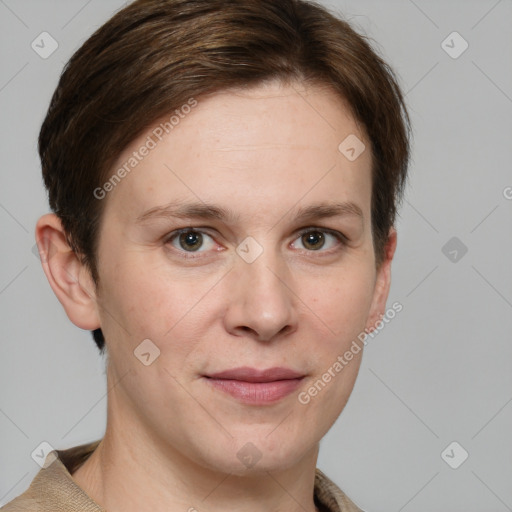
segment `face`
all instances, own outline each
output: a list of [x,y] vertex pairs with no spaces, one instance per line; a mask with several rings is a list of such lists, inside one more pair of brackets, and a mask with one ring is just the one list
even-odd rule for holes
[[[97,314],[108,344],[109,376],[116,385],[109,395],[116,417],[162,446],[206,467],[242,474],[246,472],[241,455],[260,458],[253,470],[269,470],[291,466],[313,451],[342,411],[353,388],[363,351],[359,351],[341,370],[332,369],[358,336],[384,310],[388,284],[376,269],[371,228],[371,150],[364,132],[358,127],[342,100],[328,89],[274,83],[241,92],[222,92],[203,99],[107,194],[98,247],[99,287],[97,291]],[[350,135],[356,135],[367,147],[356,159],[348,159],[337,147]],[[119,169],[146,140],[150,129],[124,151],[112,171]],[[215,379],[212,375],[243,367],[247,368]],[[286,369],[286,373],[263,373],[270,368]],[[330,370],[331,379],[321,377]]]

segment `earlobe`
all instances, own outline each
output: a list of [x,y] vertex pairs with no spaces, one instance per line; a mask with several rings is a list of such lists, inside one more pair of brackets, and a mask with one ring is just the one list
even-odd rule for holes
[[378,270],[377,275],[372,303],[366,326],[367,331],[371,331],[375,329],[376,324],[380,321],[385,312],[386,304],[391,284],[391,265],[397,245],[397,233],[395,229],[391,227],[385,249],[384,259]]
[[60,219],[54,214],[46,214],[38,220],[35,231],[35,235],[43,269],[50,285],[69,318],[74,324],[83,329],[92,330],[100,327],[95,287],[88,270],[68,244]]

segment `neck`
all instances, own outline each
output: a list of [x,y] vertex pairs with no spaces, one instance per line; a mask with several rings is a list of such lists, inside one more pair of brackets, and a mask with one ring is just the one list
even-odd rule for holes
[[231,473],[207,465],[204,461],[193,460],[177,448],[147,433],[147,429],[133,417],[122,417],[112,413],[112,409],[123,410],[112,406],[110,401],[106,433],[97,449],[73,475],[75,481],[99,505],[110,512],[140,512],[148,509],[154,512],[174,510],[188,512],[237,510],[243,512],[265,512],[269,510],[293,512],[315,512],[316,508],[313,500],[315,472],[318,453],[318,445],[294,466],[285,468],[264,468],[258,471],[248,470],[242,475],[239,471]]

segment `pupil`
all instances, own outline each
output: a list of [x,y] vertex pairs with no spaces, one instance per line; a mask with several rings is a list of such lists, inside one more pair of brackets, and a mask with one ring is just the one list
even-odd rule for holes
[[312,247],[315,248],[321,248],[323,245],[324,240],[324,236],[322,233],[318,232],[311,232],[304,235],[303,241],[305,241],[305,245],[311,245],[315,246],[319,244],[319,247]]
[[195,250],[199,248],[202,244],[202,236],[200,233],[192,232],[182,233],[180,236],[180,242],[183,248]]

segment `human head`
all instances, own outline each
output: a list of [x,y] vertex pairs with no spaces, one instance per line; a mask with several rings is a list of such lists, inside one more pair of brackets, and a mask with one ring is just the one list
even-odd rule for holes
[[[109,385],[107,443],[131,449],[131,460],[157,459],[162,469],[174,464],[195,474],[196,469],[247,475],[237,460],[238,451],[252,442],[264,455],[255,472],[312,464],[319,441],[340,414],[353,388],[361,359],[361,348],[348,353],[353,342],[383,314],[390,283],[390,266],[397,235],[390,228],[380,263],[376,255],[375,220],[375,164],[380,142],[371,134],[383,117],[384,94],[375,95],[371,119],[365,121],[364,108],[356,101],[360,87],[341,95],[338,87],[307,72],[284,75],[264,75],[253,81],[241,80],[249,64],[228,66],[224,73],[239,80],[213,89],[212,82],[222,78],[216,67],[225,63],[212,41],[204,43],[204,31],[220,38],[219,27],[210,19],[204,30],[193,32],[189,45],[197,38],[212,60],[184,56],[171,75],[182,95],[170,111],[169,88],[160,88],[163,80],[139,82],[139,77],[127,63],[120,68],[126,95],[123,104],[105,102],[105,109],[72,108],[81,101],[101,104],[90,82],[83,93],[78,82],[70,105],[68,135],[97,126],[88,145],[86,136],[68,140],[76,148],[77,178],[67,195],[83,191],[86,172],[114,154],[106,173],[87,189],[101,209],[91,260],[87,262],[84,250],[73,252],[63,238],[74,242],[62,210],[39,219],[38,235],[49,235],[57,250],[43,265],[51,285],[73,323],[89,331],[101,327],[108,351],[107,379]],[[275,403],[253,407],[214,388],[211,373],[248,365],[260,371],[283,366],[301,374],[297,385],[308,389],[311,400],[297,400],[290,394]],[[121,27],[109,27],[116,36],[103,48],[106,53],[118,51],[138,63],[140,41],[127,46]],[[339,149],[340,142],[353,135],[368,148],[352,160]],[[150,149],[149,136],[176,116],[175,127]],[[157,52],[161,37],[153,15],[147,44]],[[249,236],[261,250],[253,262],[242,257]],[[119,170],[138,150],[142,157],[124,178]],[[156,75],[170,71],[152,62],[151,52],[142,65]],[[143,84],[155,118],[139,108]],[[59,161],[58,169],[74,176],[73,160]],[[311,387],[331,376],[332,384],[315,395]],[[79,209],[80,228],[95,216]],[[210,78],[202,90],[187,86],[187,82],[202,82],[205,76]],[[135,130],[136,113],[147,118],[142,130]],[[112,83],[92,73],[100,81],[98,95]],[[342,215],[325,215],[342,202]],[[338,372],[337,357],[346,354],[345,364]],[[121,140],[121,126],[135,132]],[[55,176],[56,191],[66,183]],[[169,214],[185,205],[186,214]],[[203,70],[187,71],[198,61]],[[100,69],[111,70],[112,64],[103,62]],[[91,276],[91,261],[95,266],[95,281]],[[163,47],[176,49],[168,39]],[[190,242],[198,252],[188,253]],[[323,54],[317,51],[312,66]],[[242,11],[253,4],[239,4]],[[238,53],[230,45],[228,54]],[[280,60],[274,55],[269,65]],[[102,61],[101,52],[93,60]]]
[[[372,227],[376,266],[382,262],[389,231],[394,223],[397,207],[405,182],[408,160],[408,120],[401,93],[391,69],[372,49],[364,37],[359,35],[344,21],[332,15],[321,5],[300,0],[251,0],[240,2],[221,0],[139,0],[125,7],[94,33],[70,59],[61,77],[40,132],[39,147],[45,184],[48,190],[50,206],[61,220],[71,246],[90,270],[94,283],[98,282],[96,250],[103,210],[109,197],[99,198],[93,192],[108,181],[115,171],[112,166],[122,151],[138,136],[163,117],[204,96],[233,88],[247,88],[276,79],[286,83],[296,82],[329,86],[348,103],[354,117],[367,134],[373,159],[372,174]],[[104,349],[103,333],[98,328],[93,336],[99,348]]]

